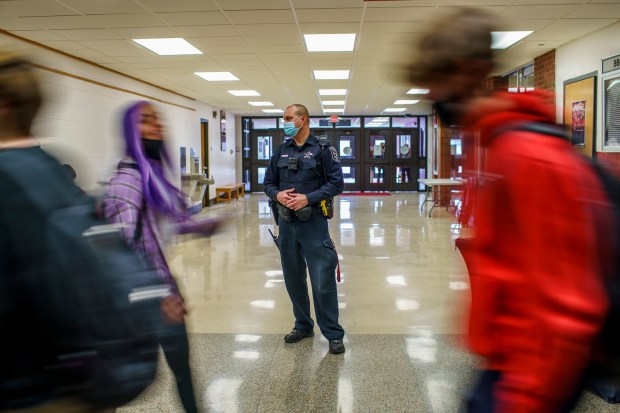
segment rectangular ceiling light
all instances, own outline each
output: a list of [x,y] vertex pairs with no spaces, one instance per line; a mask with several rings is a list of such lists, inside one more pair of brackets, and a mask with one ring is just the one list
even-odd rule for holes
[[229,93],[235,96],[242,96],[240,97],[247,96],[260,96],[260,95],[257,91],[253,90],[228,90]]
[[387,108],[382,112],[403,112],[407,110],[407,108]]
[[407,94],[426,94],[430,93],[430,91],[429,89],[413,88],[408,91],[407,90]]
[[236,76],[229,72],[194,72],[194,74],[208,81],[236,81],[240,80]]
[[397,100],[393,103],[396,105],[411,105],[416,104],[421,101],[419,100]]
[[279,109],[262,109],[263,112],[268,113],[283,113],[283,110]]
[[305,34],[304,37],[308,52],[348,52],[354,50],[356,35],[355,33],[351,34]]
[[524,38],[534,32],[532,31],[505,31],[501,32],[492,32],[492,49],[505,49],[513,45]]
[[335,105],[344,105],[345,103],[345,101],[343,100],[335,100],[333,101],[322,101],[322,105],[324,106]]
[[344,108],[340,108],[336,109],[334,108],[330,108],[332,109],[323,109],[324,113],[344,113]]
[[343,96],[347,94],[347,89],[319,89],[319,94],[322,96]]
[[132,41],[146,48],[159,55],[189,55],[204,54],[184,39],[182,38],[155,38],[153,39],[132,39]]
[[275,105],[271,102],[265,101],[254,101],[252,102],[248,102],[250,105],[259,107],[262,106],[271,106]]
[[314,76],[316,80],[332,80],[345,79],[349,79],[350,74],[350,70],[314,70]]

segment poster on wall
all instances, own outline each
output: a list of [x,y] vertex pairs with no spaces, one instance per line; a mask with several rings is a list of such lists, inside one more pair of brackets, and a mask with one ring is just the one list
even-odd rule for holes
[[585,146],[585,131],[586,109],[586,104],[585,99],[581,101],[573,102],[572,107],[571,142],[573,146],[578,146],[582,147]]
[[226,112],[222,110],[221,112],[220,110],[220,116],[221,146],[221,151],[226,151]]
[[592,72],[572,79],[566,80],[564,84],[563,117],[563,123],[570,132],[570,141],[577,152],[587,157],[593,157],[596,150],[596,135],[595,131],[596,107],[596,94],[597,72]]

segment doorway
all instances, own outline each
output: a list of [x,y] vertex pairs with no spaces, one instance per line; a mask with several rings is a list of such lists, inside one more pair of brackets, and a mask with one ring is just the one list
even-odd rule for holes
[[[200,126],[201,134],[201,147],[202,171],[207,179],[210,177],[209,170],[209,157],[208,153],[209,145],[209,133],[208,120],[204,119],[201,119],[201,128]],[[203,199],[203,207],[209,206],[209,193],[207,192]]]

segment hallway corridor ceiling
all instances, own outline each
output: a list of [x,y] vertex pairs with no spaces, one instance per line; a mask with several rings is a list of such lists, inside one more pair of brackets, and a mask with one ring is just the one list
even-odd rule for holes
[[[321,100],[345,100],[345,114],[380,114],[398,99],[423,99],[423,96],[406,95],[411,85],[399,83],[397,73],[398,63],[409,59],[410,42],[427,30],[429,20],[458,6],[482,7],[503,19],[500,30],[526,30],[534,32],[512,47],[499,52],[499,63],[495,74],[504,74],[561,45],[617,22],[620,18],[620,0],[410,0],[374,1],[352,0],[0,0],[0,29],[15,35],[84,59],[241,115],[265,115],[263,106],[251,106],[248,101],[273,102],[272,108],[281,109],[291,102],[306,103],[312,114],[324,114]],[[356,33],[354,52],[307,52],[303,34],[324,34],[329,33]],[[130,41],[144,38],[183,38],[204,53],[200,55],[160,56]],[[336,80],[316,80],[313,70],[351,70],[348,78]],[[212,82],[199,77],[193,72],[230,72],[240,80]],[[399,105],[406,108],[405,114],[428,113],[428,103],[423,100],[417,104]],[[253,98],[233,96],[228,90],[256,90],[261,96]],[[345,96],[319,96],[319,89],[347,89]]]

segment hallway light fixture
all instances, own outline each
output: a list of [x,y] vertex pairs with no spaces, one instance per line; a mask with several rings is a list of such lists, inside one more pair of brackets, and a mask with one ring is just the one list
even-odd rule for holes
[[350,70],[314,70],[314,76],[316,80],[332,80],[349,79],[350,75]]
[[347,94],[347,89],[319,89],[319,95],[324,96],[343,96]]
[[344,113],[344,108],[340,108],[336,109],[332,108],[333,109],[323,109],[324,113]]
[[403,112],[407,110],[407,108],[387,108],[382,112]]
[[500,32],[492,32],[492,49],[504,49],[508,48],[518,42],[532,33],[534,31],[504,31]]
[[397,100],[393,103],[396,105],[411,105],[416,104],[421,101],[419,100]]
[[238,78],[230,72],[194,72],[194,74],[208,81],[239,81],[239,78]]
[[132,41],[149,50],[159,55],[192,55],[203,54],[203,52],[198,49],[184,39],[182,38],[152,38],[150,39],[132,39]]
[[323,101],[321,102],[323,106],[336,105],[344,105],[345,103],[345,101],[343,100],[335,100],[333,101]]
[[261,96],[259,95],[261,94],[254,90],[228,90],[229,93],[235,96],[241,97],[254,96]]
[[428,89],[417,88],[413,88],[406,92],[408,94],[426,94],[430,93],[430,90]]
[[356,36],[355,32],[350,34],[303,34],[308,52],[348,52],[354,50]]
[[275,105],[271,102],[265,101],[254,101],[252,102],[248,102],[250,105],[259,107],[262,106],[273,106]]

